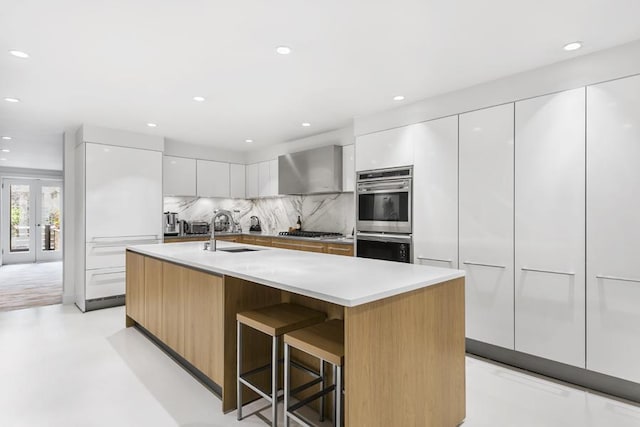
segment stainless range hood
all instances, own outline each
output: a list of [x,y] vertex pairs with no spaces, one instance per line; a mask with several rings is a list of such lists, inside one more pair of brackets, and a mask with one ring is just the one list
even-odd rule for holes
[[312,194],[342,192],[342,146],[331,145],[310,150],[279,156],[278,160],[279,172],[279,194]]

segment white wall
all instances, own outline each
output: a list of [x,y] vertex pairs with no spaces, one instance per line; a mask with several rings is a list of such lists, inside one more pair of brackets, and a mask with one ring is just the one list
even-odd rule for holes
[[362,135],[429,120],[532,97],[580,87],[600,82],[628,76],[640,73],[640,40],[610,49],[574,58],[554,64],[460,90],[433,97],[398,108],[354,119],[354,135]]
[[75,140],[76,130],[67,130],[64,134],[64,147],[63,162],[64,184],[63,195],[64,195],[63,218],[63,304],[71,304],[75,299],[74,274],[75,238],[75,170],[74,166],[75,162],[74,157],[76,141]]
[[354,144],[353,126],[349,126],[344,128],[328,132],[322,133],[308,137],[279,144],[259,149],[248,151],[245,156],[246,164],[251,164],[276,158],[280,155],[291,153],[328,145],[338,145],[342,146],[347,145]]
[[245,157],[246,153],[241,151],[234,151],[226,150],[215,147],[187,143],[169,139],[165,139],[165,143],[164,154],[168,156],[172,156],[210,160],[241,164],[245,164]]

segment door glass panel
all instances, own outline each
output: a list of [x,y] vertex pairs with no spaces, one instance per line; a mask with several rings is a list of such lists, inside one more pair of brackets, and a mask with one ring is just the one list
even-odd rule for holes
[[41,247],[43,251],[58,251],[61,247],[61,220],[60,216],[61,204],[61,192],[60,186],[47,186],[43,185],[41,192],[41,214],[42,216],[40,220],[42,235]]
[[11,184],[9,189],[10,193],[10,252],[29,252],[30,235],[31,231],[29,223],[30,217],[30,186],[26,184]]

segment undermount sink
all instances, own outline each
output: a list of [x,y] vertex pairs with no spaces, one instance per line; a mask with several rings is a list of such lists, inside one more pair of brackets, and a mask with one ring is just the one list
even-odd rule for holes
[[260,249],[255,249],[243,247],[239,248],[225,248],[217,249],[217,251],[221,251],[233,253],[248,252],[256,251],[260,251]]

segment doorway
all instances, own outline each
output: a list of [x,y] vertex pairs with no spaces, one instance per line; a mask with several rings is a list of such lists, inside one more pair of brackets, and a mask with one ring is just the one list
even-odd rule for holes
[[62,181],[58,180],[34,179],[4,179],[2,185],[2,204],[3,208],[2,233],[3,264],[28,263],[51,261],[60,261],[62,257]]
[[57,179],[21,178],[3,178],[0,199],[0,245],[2,249],[2,262],[0,266],[0,311],[13,310],[61,303],[63,290],[62,283],[62,224],[63,206],[62,181]]

